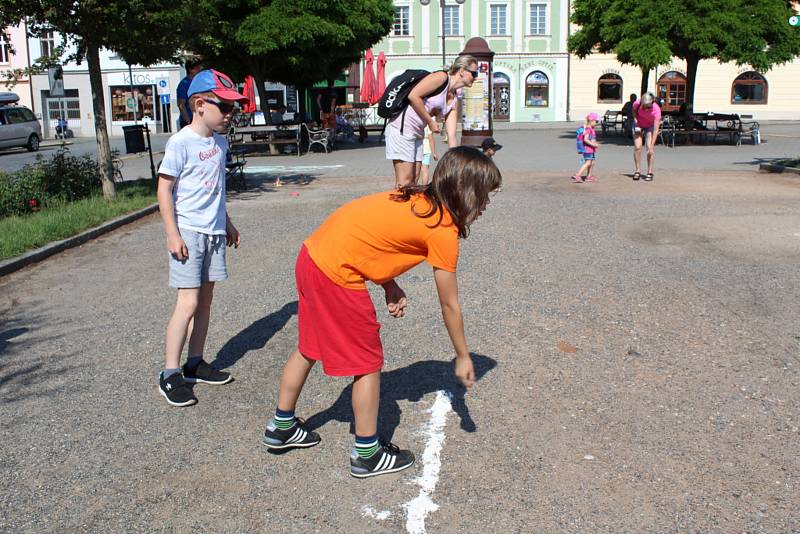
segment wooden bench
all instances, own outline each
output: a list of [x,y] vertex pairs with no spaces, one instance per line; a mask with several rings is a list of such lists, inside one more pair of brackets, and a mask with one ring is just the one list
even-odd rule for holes
[[615,134],[624,134],[625,132],[626,117],[622,110],[607,110],[604,114],[601,121],[601,127],[603,135],[608,135],[608,132],[613,129]]
[[743,122],[741,117],[737,114],[701,113],[693,113],[684,115],[670,115],[666,116],[662,127],[670,145],[674,148],[676,139],[682,137],[689,141],[695,139],[702,144],[708,139],[716,141],[718,137],[726,138],[732,145],[740,146],[743,137],[749,136],[755,145],[760,142],[760,125],[755,121]]

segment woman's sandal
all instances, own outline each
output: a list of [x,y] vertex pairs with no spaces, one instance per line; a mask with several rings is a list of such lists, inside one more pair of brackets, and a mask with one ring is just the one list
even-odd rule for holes
[[654,176],[653,173],[647,173],[647,174],[644,179],[646,181],[653,181]]
[[641,177],[641,173],[638,171],[636,171],[633,175],[633,179],[634,181],[638,181]]

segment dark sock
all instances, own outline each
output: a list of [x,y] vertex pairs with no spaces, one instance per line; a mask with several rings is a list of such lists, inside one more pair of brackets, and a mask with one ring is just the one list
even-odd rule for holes
[[162,372],[162,376],[165,380],[175,374],[179,374],[182,370],[180,368],[176,368],[174,369],[164,369]]
[[365,437],[356,435],[355,440],[355,450],[361,458],[368,458],[374,455],[378,451],[380,447],[377,434]]
[[189,357],[186,363],[186,367],[191,370],[195,370],[202,360],[202,355],[198,356],[195,356]]
[[273,422],[276,428],[283,430],[289,429],[294,426],[295,422],[295,418],[294,411],[284,411],[277,408],[274,417]]

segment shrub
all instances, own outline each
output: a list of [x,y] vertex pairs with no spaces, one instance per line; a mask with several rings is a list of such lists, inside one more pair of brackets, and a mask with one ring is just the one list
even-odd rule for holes
[[87,197],[99,188],[100,184],[99,166],[92,156],[86,155],[78,157],[72,155],[66,150],[60,150],[48,160],[39,156],[36,161],[13,173],[0,173],[0,217],[26,214],[45,207],[51,202],[70,202]]

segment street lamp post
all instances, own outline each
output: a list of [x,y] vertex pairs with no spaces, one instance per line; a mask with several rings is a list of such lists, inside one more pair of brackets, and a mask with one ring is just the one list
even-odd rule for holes
[[[443,68],[446,67],[446,58],[445,39],[446,35],[445,20],[445,0],[440,0],[441,14],[441,35],[442,43],[441,47],[442,53],[442,62]],[[430,4],[430,0],[420,0],[421,5],[426,6]],[[463,4],[466,0],[455,0],[458,5]]]

